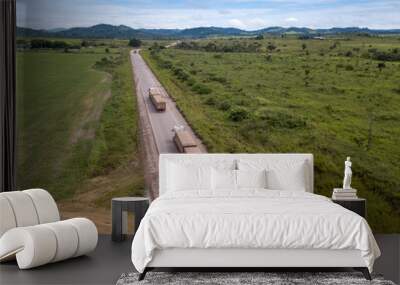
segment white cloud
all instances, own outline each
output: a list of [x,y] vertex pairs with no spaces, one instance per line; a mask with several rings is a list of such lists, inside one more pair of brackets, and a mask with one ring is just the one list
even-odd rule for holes
[[244,23],[241,20],[237,19],[231,19],[227,21],[228,25],[233,27],[242,29],[246,27]]
[[288,22],[298,22],[299,20],[297,18],[293,17],[288,17],[290,18],[286,18],[285,21]]

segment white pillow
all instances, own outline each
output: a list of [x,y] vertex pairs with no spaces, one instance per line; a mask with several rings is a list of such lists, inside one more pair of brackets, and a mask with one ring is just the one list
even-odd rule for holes
[[267,183],[269,189],[278,190],[301,191],[306,192],[306,184],[307,184],[306,180],[305,163],[298,163],[300,164],[295,164],[290,167],[286,168],[270,169],[267,172],[267,177],[268,185]]
[[238,168],[241,170],[259,170],[266,169],[267,184],[267,188],[273,190],[305,191],[306,191],[308,182],[307,178],[306,173],[307,168],[306,161],[302,160],[282,160],[274,159],[276,160],[250,159],[242,159],[238,161]]
[[213,187],[212,187],[214,191],[219,191],[224,190],[231,191],[236,190],[236,170],[228,169],[222,169],[212,168],[212,179]]
[[212,186],[211,167],[203,166],[186,165],[180,164],[170,163],[168,166],[168,170],[167,185],[168,191],[179,191],[202,190],[212,190]]
[[238,170],[236,171],[237,177],[237,187],[238,189],[249,188],[267,188],[267,171],[264,169],[260,170]]

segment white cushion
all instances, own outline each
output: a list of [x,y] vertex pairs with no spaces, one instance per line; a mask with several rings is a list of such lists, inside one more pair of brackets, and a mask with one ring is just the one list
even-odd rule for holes
[[11,229],[17,227],[16,222],[13,210],[10,203],[7,198],[3,197],[5,196],[0,195],[0,237],[6,232]]
[[242,189],[244,188],[248,189],[251,188],[255,188],[259,189],[262,188],[267,188],[267,171],[264,169],[260,170],[256,169],[254,170],[238,170],[236,171],[237,175],[237,185],[238,189]]
[[212,187],[214,191],[231,191],[236,190],[237,181],[236,180],[236,170],[226,169],[220,169],[212,168]]
[[36,225],[39,223],[37,212],[32,200],[29,195],[23,192],[19,191],[14,191],[10,192],[4,192],[0,194],[6,198],[9,202],[13,210],[15,217],[16,225],[19,227],[29,226]]
[[306,191],[307,183],[305,173],[305,163],[298,163],[296,164],[289,164],[285,167],[271,169],[267,171],[267,181],[269,189],[279,190],[302,191]]
[[16,255],[17,262],[20,269],[27,269],[45,264],[51,262],[56,253],[57,247],[57,240],[52,230],[42,225],[35,225],[37,226],[22,227],[18,227],[10,230],[3,235],[0,240],[0,260],[9,258],[9,255]]
[[75,218],[67,220],[63,221],[63,222],[71,224],[77,232],[79,238],[78,247],[74,255],[74,257],[89,253],[95,249],[97,245],[98,239],[98,234],[97,229],[95,225],[91,220],[84,218]]
[[238,162],[238,166],[239,170],[260,170],[267,169],[267,188],[274,190],[304,191],[308,188],[307,182],[306,163],[304,160],[270,160],[268,161],[260,159],[240,159]]
[[33,202],[39,219],[39,224],[55,222],[60,220],[59,212],[56,204],[52,196],[46,191],[42,189],[30,189],[22,191],[22,192],[29,195]]
[[179,191],[202,190],[212,190],[211,171],[211,167],[205,166],[186,165],[171,163],[170,162],[168,172],[168,191]]
[[73,257],[76,253],[78,249],[79,238],[76,230],[70,226],[72,225],[64,220],[59,222],[49,223],[47,224],[43,224],[44,227],[48,227],[56,237],[57,247],[55,255],[51,261],[55,262]]

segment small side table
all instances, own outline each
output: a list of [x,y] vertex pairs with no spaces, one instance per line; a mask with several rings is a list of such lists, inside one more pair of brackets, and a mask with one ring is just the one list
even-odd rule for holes
[[356,198],[358,199],[354,199],[342,200],[332,199],[333,202],[340,205],[345,208],[356,213],[364,218],[366,218],[367,214],[366,205],[366,199],[362,198]]
[[146,212],[149,206],[149,199],[144,197],[121,197],[117,198],[112,198],[112,241],[120,241],[124,240],[127,233],[127,216],[128,212],[133,212],[135,220],[135,229],[133,235],[138,228],[140,223]]

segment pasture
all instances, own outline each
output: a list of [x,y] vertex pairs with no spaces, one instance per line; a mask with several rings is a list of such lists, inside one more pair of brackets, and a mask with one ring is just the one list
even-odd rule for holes
[[302,152],[313,153],[315,158],[315,187],[317,193],[330,197],[333,187],[341,187],[345,157],[351,155],[353,162],[353,187],[359,190],[358,196],[368,198],[368,220],[375,232],[392,233],[400,231],[400,147],[400,61],[396,60],[400,45],[400,39],[395,37],[364,37],[355,36],[320,40],[302,40],[295,37],[255,39],[211,39],[185,42],[175,49],[162,49],[156,46],[142,52],[143,56],[169,92],[189,122],[211,152]]
[[70,205],[75,205],[74,209],[91,207],[105,209],[110,207],[110,197],[114,195],[142,194],[143,188],[142,170],[138,158],[138,147],[136,107],[130,62],[127,49],[109,46],[110,52],[105,51],[105,46],[82,50],[77,53],[70,53],[48,50],[19,52],[17,57],[18,113],[18,176],[17,181],[19,189],[38,187],[48,189],[58,201],[62,201],[61,209],[71,209]]

